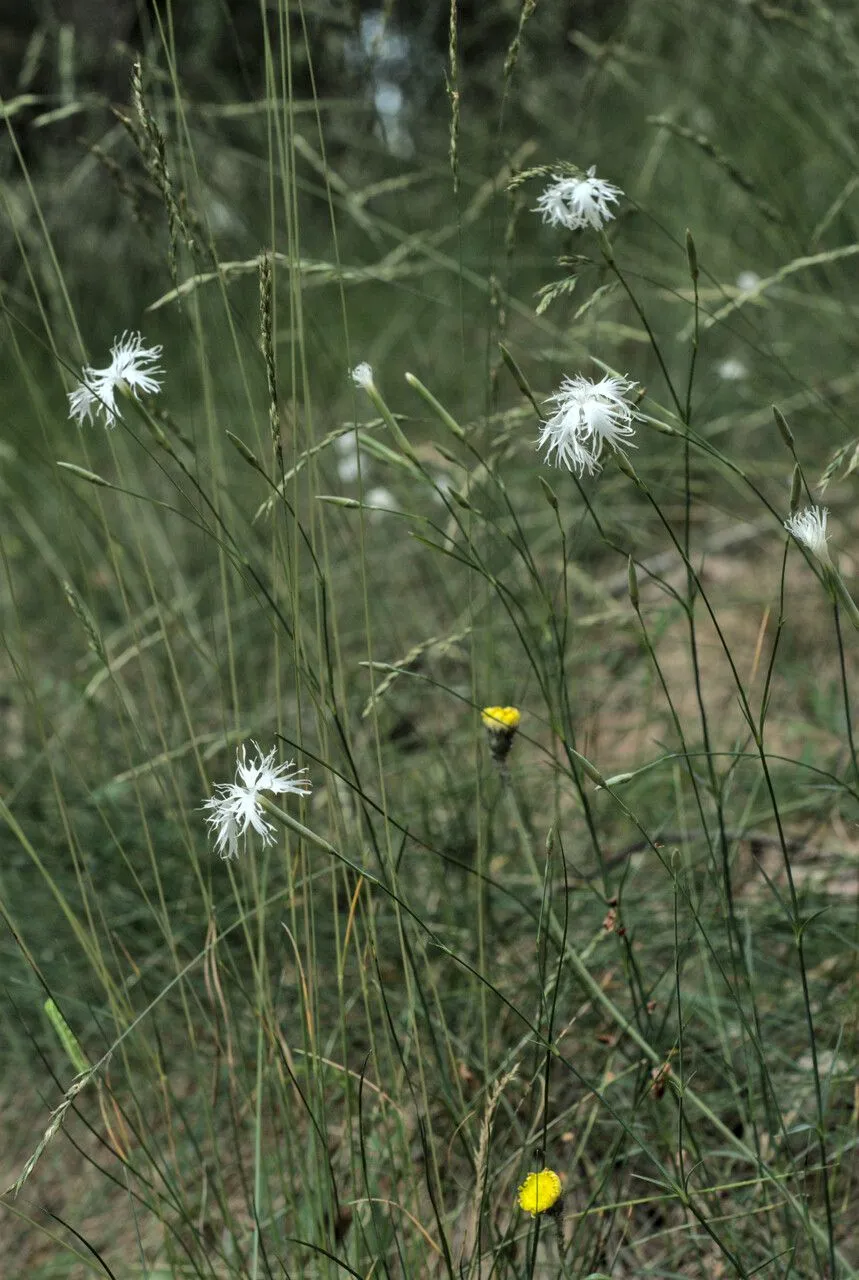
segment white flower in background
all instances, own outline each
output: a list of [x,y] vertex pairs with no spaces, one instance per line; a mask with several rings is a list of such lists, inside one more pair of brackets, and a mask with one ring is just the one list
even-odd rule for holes
[[812,506],[796,513],[784,522],[785,529],[802,544],[825,566],[831,565],[827,544],[827,524],[828,510],[822,507]]
[[717,371],[720,378],[726,381],[740,381],[747,377],[748,371],[746,365],[739,359],[735,357],[728,357],[717,366]]
[[554,414],[543,424],[537,447],[546,447],[546,460],[558,466],[565,466],[579,475],[596,473],[600,468],[599,460],[604,444],[622,453],[622,446],[634,433],[633,421],[640,418],[627,399],[637,384],[625,378],[607,375],[597,383],[581,375],[563,380],[560,390],[548,399],[558,406]]
[[154,395],[162,387],[157,377],[164,371],[156,366],[162,351],[162,346],[147,347],[140,333],[124,333],[111,347],[111,363],[106,369],[98,369],[88,366],[84,367],[79,385],[69,396],[69,416],[82,426],[85,417],[92,422],[92,415],[102,412],[106,426],[113,427],[121,414],[115,403],[115,393],[122,385],[136,396],[141,392]]
[[261,837],[263,845],[273,844],[275,828],[266,819],[259,799],[260,793],[308,795],[311,789],[309,780],[299,777],[306,769],[295,770],[291,761],[283,765],[274,765],[275,748],[264,757],[257,743],[253,743],[258,759],[248,761],[244,744],[237,753],[236,782],[215,785],[215,794],[202,805],[210,811],[207,821],[215,838],[215,848],[222,858],[231,858],[237,854],[239,838],[245,837],[250,827]]
[[338,437],[335,442],[335,448],[337,455],[337,470],[340,480],[347,483],[356,480],[359,474],[359,448],[354,432],[350,431]]
[[598,231],[615,216],[608,204],[616,203],[623,192],[614,185],[595,176],[595,166],[591,166],[585,177],[565,177],[554,174],[552,182],[539,197],[537,207],[532,211],[540,213],[544,221],[553,226],[563,226],[574,231],[590,227]]
[[380,486],[376,486],[371,488],[365,492],[363,501],[365,506],[386,510],[393,510],[397,509],[397,501],[391,491],[384,487]]
[[761,281],[760,275],[752,270],[745,270],[738,275],[736,281],[737,288],[744,292],[749,292],[755,289]]
[[351,377],[353,382],[357,387],[368,390],[373,386],[373,371],[371,365],[366,362],[362,362],[355,367],[351,372]]
[[433,477],[434,490],[433,491],[433,498],[437,503],[444,504],[450,491],[454,486],[452,477],[447,472],[438,472]]

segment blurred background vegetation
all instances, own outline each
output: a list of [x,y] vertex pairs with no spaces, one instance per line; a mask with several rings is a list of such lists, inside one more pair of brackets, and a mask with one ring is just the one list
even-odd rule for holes
[[[1,1209],[9,1277],[355,1275],[855,1275],[857,796],[850,713],[856,639],[836,628],[825,592],[796,553],[785,572],[783,530],[794,460],[772,421],[773,402],[789,417],[807,492],[831,504],[841,572],[854,574],[859,228],[859,22],[853,5],[809,0],[615,0],[361,5],[9,3],[0,3],[0,384],[4,388],[0,452],[0,846],[3,1187],[16,1179],[74,1076],[42,1005],[52,995],[93,1063],[113,1049],[108,1074],[82,1093],[23,1189]],[[661,362],[685,391],[695,324],[686,231],[697,249],[701,311],[690,424],[704,444],[687,465],[676,438],[642,425],[633,457],[649,497],[612,465],[594,483],[544,469],[534,449],[539,419],[500,354],[504,344],[539,404],[567,374],[614,368],[642,384],[648,414],[678,426]],[[300,844],[224,866],[210,853],[199,805],[251,737],[310,768],[315,787],[306,822],[398,891],[466,965],[455,966],[361,877]],[[136,329],[163,346],[164,388],[148,420],[129,409],[119,431],[74,427],[65,398],[85,362],[101,365],[115,336]],[[635,306],[592,236],[558,233],[533,215],[540,180],[509,185],[518,171],[559,161],[591,166],[627,193],[610,238]],[[567,1184],[566,1244],[515,1216],[516,1181],[545,1158]],[[477,715],[483,703],[519,705],[524,719],[506,782],[486,752]],[[723,627],[717,635],[698,600],[697,649],[690,659],[686,570],[665,529],[682,530],[688,501],[693,561]],[[567,956],[571,946],[682,1085],[667,1091]],[[366,359],[421,461],[410,469],[348,375]],[[724,647],[756,707],[768,690],[770,777],[757,766]],[[261,349],[260,258],[273,254],[274,402]],[[568,747],[612,775],[639,770],[616,805],[583,778]],[[782,849],[794,860],[807,949],[799,966]],[[402,380],[410,370],[463,427],[460,441]],[[646,641],[627,596],[627,556],[639,563]],[[550,1074],[546,1045],[561,1043],[572,1061]],[[682,1103],[686,1083],[708,1101],[709,1119]],[[106,479],[100,488],[57,468],[61,460]],[[320,494],[368,502],[364,511],[319,502]],[[230,431],[252,450],[268,480],[229,442]]]

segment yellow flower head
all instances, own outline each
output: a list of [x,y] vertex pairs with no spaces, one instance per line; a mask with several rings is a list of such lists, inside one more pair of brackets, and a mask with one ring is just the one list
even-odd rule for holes
[[545,1169],[541,1171],[529,1173],[518,1191],[518,1205],[524,1211],[530,1213],[533,1217],[557,1209],[563,1190],[559,1176],[553,1170]]
[[482,712],[482,723],[489,732],[513,735],[520,723],[520,711],[514,707],[493,706],[484,708]]
[[520,722],[520,711],[514,707],[493,706],[484,708],[482,712],[482,723],[488,734],[490,750],[494,760],[502,766],[512,746],[513,739]]

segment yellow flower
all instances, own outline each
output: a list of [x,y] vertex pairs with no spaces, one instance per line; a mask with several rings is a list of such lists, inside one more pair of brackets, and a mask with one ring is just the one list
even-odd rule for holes
[[561,1198],[562,1188],[559,1176],[553,1170],[545,1169],[541,1171],[529,1173],[518,1191],[518,1205],[524,1211],[530,1213],[533,1217],[556,1209]]
[[512,735],[518,727],[520,722],[520,711],[514,707],[506,707],[494,706],[484,708],[482,712],[482,723],[488,731],[494,733],[498,732]]
[[488,734],[490,751],[495,761],[502,766],[512,746],[513,739],[520,722],[520,711],[514,707],[493,706],[484,708],[482,712],[482,723]]

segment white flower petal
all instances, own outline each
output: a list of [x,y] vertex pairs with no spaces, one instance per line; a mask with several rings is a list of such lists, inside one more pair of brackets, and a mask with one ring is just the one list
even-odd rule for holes
[[[233,857],[237,853],[239,831],[233,803],[230,794],[213,795],[202,807],[212,810],[207,820],[212,829],[212,833],[215,838],[215,848],[221,857]],[[232,790],[232,784],[226,786],[222,784],[219,789],[228,793]]]
[[77,420],[78,425],[83,426],[84,417],[91,422],[93,410],[98,408],[98,400],[91,387],[82,381],[75,390],[68,394],[69,404],[69,416]]
[[312,788],[308,779],[300,778],[299,774],[306,772],[306,769],[296,770],[288,777],[280,776],[280,770],[293,767],[293,761],[285,766],[280,766],[278,771],[271,775],[267,785],[263,789],[269,790],[274,794],[285,794],[290,793],[302,795],[310,794]]

